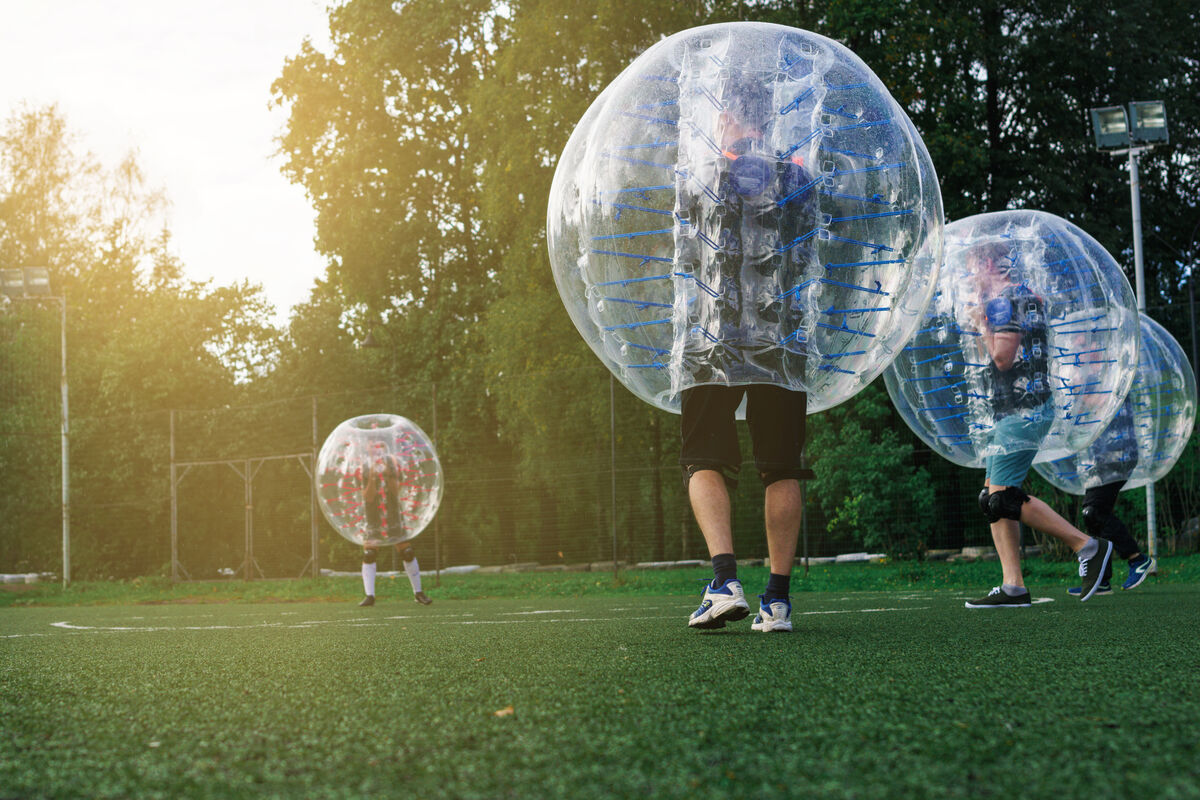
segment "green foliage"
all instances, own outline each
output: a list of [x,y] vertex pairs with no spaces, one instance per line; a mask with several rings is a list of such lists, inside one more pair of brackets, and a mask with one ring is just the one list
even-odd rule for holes
[[807,450],[816,478],[810,485],[812,495],[827,518],[829,533],[852,545],[894,554],[916,554],[926,549],[929,532],[933,529],[934,491],[925,469],[913,466],[913,448],[894,425],[886,394],[878,381],[850,401],[810,420],[811,437]]
[[[271,311],[254,285],[213,286],[186,281],[161,214],[164,200],[131,158],[110,167],[85,154],[58,109],[17,108],[0,132],[0,266],[49,265],[68,302],[75,560],[78,577],[153,573],[171,558],[166,549],[170,409],[194,441],[224,453],[309,443],[310,427],[302,407],[318,394],[322,431],[384,395],[429,430],[436,412],[439,446],[461,499],[440,511],[444,549],[457,564],[487,558],[604,560],[616,530],[623,560],[695,557],[699,541],[677,481],[677,422],[614,387],[563,311],[545,254],[544,214],[557,157],[584,110],[623,67],[662,36],[706,22],[756,18],[805,28],[845,43],[871,67],[913,118],[938,169],[948,219],[1023,205],[1061,214],[1096,236],[1123,264],[1131,261],[1128,183],[1121,161],[1093,151],[1084,115],[1090,106],[1161,96],[1167,103],[1172,143],[1141,157],[1148,304],[1181,342],[1188,342],[1187,290],[1197,246],[1200,28],[1189,5],[1155,0],[1132,14],[1113,0],[950,4],[921,0],[849,0],[833,3],[733,0],[609,0],[568,6],[554,1],[349,0],[330,8],[330,51],[305,44],[283,66],[269,98],[289,115],[278,142],[285,176],[306,190],[317,216],[317,244],[329,267],[281,333],[268,326]],[[881,387],[872,386],[858,398],[810,419],[810,523],[816,551],[851,547],[903,554],[987,539],[974,505],[977,478],[929,453],[888,409]],[[0,318],[0,468],[27,481],[24,491],[0,497],[0,539],[7,569],[55,569],[58,525],[58,328],[53,306],[22,304]],[[1158,514],[1163,534],[1181,531],[1197,513],[1196,440],[1160,488]],[[193,509],[205,542],[216,542],[205,565],[237,566],[239,510],[222,516],[208,506]],[[738,549],[761,546],[760,494],[751,479],[738,491]],[[235,474],[224,468],[189,473],[192,497],[227,497],[242,490]],[[267,492],[258,501],[279,514],[268,535],[279,538],[303,519],[305,498]],[[608,469],[614,448],[619,501],[612,510]],[[321,541],[322,557],[344,553],[337,538]],[[360,348],[369,332],[382,349]],[[566,541],[567,524],[584,533]]]
[[[132,155],[110,170],[85,154],[60,111],[53,107],[17,109],[0,133],[0,266],[49,266],[53,293],[65,298],[71,440],[71,482],[73,578],[149,573],[166,560],[166,538],[148,531],[167,531],[168,408],[226,404],[238,398],[246,381],[263,376],[276,358],[276,334],[267,321],[272,311],[255,285],[215,287],[182,279],[182,264],[172,251],[169,229],[161,225],[162,195],[150,187]],[[59,426],[60,318],[58,303],[18,300],[0,322],[0,361],[5,405],[0,462],[6,474],[24,476],[26,488],[0,500],[0,541],[6,570],[58,570],[60,463],[56,434]]]

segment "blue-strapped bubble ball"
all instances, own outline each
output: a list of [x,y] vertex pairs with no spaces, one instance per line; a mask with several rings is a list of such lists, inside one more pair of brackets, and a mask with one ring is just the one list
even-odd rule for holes
[[1123,490],[1140,487],[1164,477],[1178,461],[1192,433],[1197,407],[1197,384],[1191,365],[1177,340],[1159,324],[1143,313],[1141,317],[1140,355],[1135,379],[1125,402],[1105,431],[1084,452],[1051,462],[1036,465],[1037,472],[1059,489],[1078,495],[1085,494],[1086,490],[1119,481],[1126,481]]
[[405,542],[419,535],[433,519],[442,497],[442,470],[431,440],[415,422],[394,414],[369,414],[348,419],[337,426],[328,436],[319,453],[314,477],[320,507],[326,519],[340,534],[354,544],[377,547]]
[[678,413],[680,391],[695,385],[773,384],[808,392],[810,413],[847,400],[883,371],[915,328],[932,291],[941,255],[943,215],[939,188],[930,158],[912,122],[871,70],[847,48],[820,35],[780,25],[739,21],[685,30],[655,44],[634,61],[594,101],[570,137],[555,170],[546,228],[553,273],[568,314],[592,350],[628,389],[651,404]]
[[[888,393],[904,420],[925,443],[949,460],[967,467],[983,467],[988,456],[1036,449],[1035,463],[1061,458],[1087,447],[1112,421],[1131,386],[1138,360],[1138,317],[1133,292],[1119,265],[1098,242],[1074,224],[1047,212],[1024,210],[975,215],[946,225],[945,261],[923,323],[884,375]],[[989,356],[988,341],[1010,344],[1010,360]]]

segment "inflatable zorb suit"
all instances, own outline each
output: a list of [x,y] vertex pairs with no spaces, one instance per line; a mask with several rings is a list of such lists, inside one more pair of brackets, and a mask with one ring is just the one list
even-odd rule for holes
[[765,383],[808,392],[810,414],[851,398],[886,367],[919,322],[940,263],[943,215],[937,180],[926,149],[908,117],[868,67],[842,44],[806,31],[764,23],[728,23],[686,30],[657,43],[632,63],[593,103],[571,136],[557,165],[548,208],[548,244],[556,284],[575,326],[596,354],[628,389],[651,404],[678,413],[681,391],[692,386]]
[[1197,407],[1197,388],[1194,373],[1180,345],[1164,328],[1143,313],[1141,317],[1140,356],[1132,388],[1116,416],[1100,436],[1083,452],[1034,467],[1038,473],[1054,486],[1069,493],[1083,495],[1087,490],[1124,480],[1123,490],[1140,487],[1164,477],[1179,459],[1192,433]]
[[405,417],[389,414],[372,414],[352,418],[339,424],[328,437],[319,452],[315,477],[319,505],[328,522],[344,537],[353,543],[370,547],[398,544],[416,537],[432,520],[440,503],[442,492],[442,470],[431,441],[421,428]]
[[[946,225],[945,260],[924,322],[884,375],[888,393],[906,423],[931,449],[963,467],[983,468],[989,456],[1036,450],[1035,462],[1050,461],[1081,450],[1098,437],[1118,411],[1132,383],[1138,359],[1138,319],[1133,292],[1119,266],[1097,241],[1073,224],[1050,213],[1024,210],[981,214]],[[986,342],[997,337],[1011,341],[1014,334],[1020,339],[1012,364],[992,361]]]

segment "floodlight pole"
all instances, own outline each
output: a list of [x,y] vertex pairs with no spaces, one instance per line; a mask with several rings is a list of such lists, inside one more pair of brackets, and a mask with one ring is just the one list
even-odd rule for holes
[[[1144,312],[1146,307],[1146,295],[1143,256],[1138,157],[1142,152],[1149,151],[1150,147],[1131,147],[1127,150],[1130,178],[1130,184],[1134,246],[1134,257],[1137,306],[1139,313]],[[1147,543],[1148,555],[1152,558],[1156,558],[1157,552],[1155,490],[1153,480],[1146,485]]]
[[1138,154],[1150,148],[1139,148],[1131,147],[1128,152],[1128,161],[1129,165],[1134,249],[1135,273],[1137,304],[1139,311],[1145,311],[1145,286],[1141,222],[1140,193],[1140,186],[1138,162]]
[[[20,291],[16,298],[37,301],[45,300],[58,303],[60,312],[60,325],[61,463],[62,551],[62,582],[65,589],[70,583],[70,519],[69,498],[70,494],[69,467],[69,424],[67,362],[67,303],[65,291],[59,297],[49,294],[49,270],[43,267],[22,267],[5,270],[5,282],[0,285],[0,297],[9,297],[12,291]],[[11,286],[8,273],[19,272],[21,276],[20,285]]]
[[60,375],[61,409],[62,527],[63,579],[64,588],[70,584],[70,518],[69,495],[70,491],[69,470],[69,422],[68,399],[66,318],[67,310],[65,293],[64,296],[49,298],[58,301],[60,308],[60,332],[61,354]]

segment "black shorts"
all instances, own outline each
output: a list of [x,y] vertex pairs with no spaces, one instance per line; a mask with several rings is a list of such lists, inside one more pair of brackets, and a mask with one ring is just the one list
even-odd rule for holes
[[698,469],[712,469],[721,472],[729,484],[734,485],[742,462],[735,422],[735,414],[744,394],[747,400],[747,420],[752,442],[755,465],[766,485],[778,480],[811,477],[811,473],[802,468],[802,456],[805,442],[807,393],[788,390],[775,385],[753,384],[740,386],[705,385],[686,389],[681,394],[682,444],[679,462],[684,471],[684,482]]

